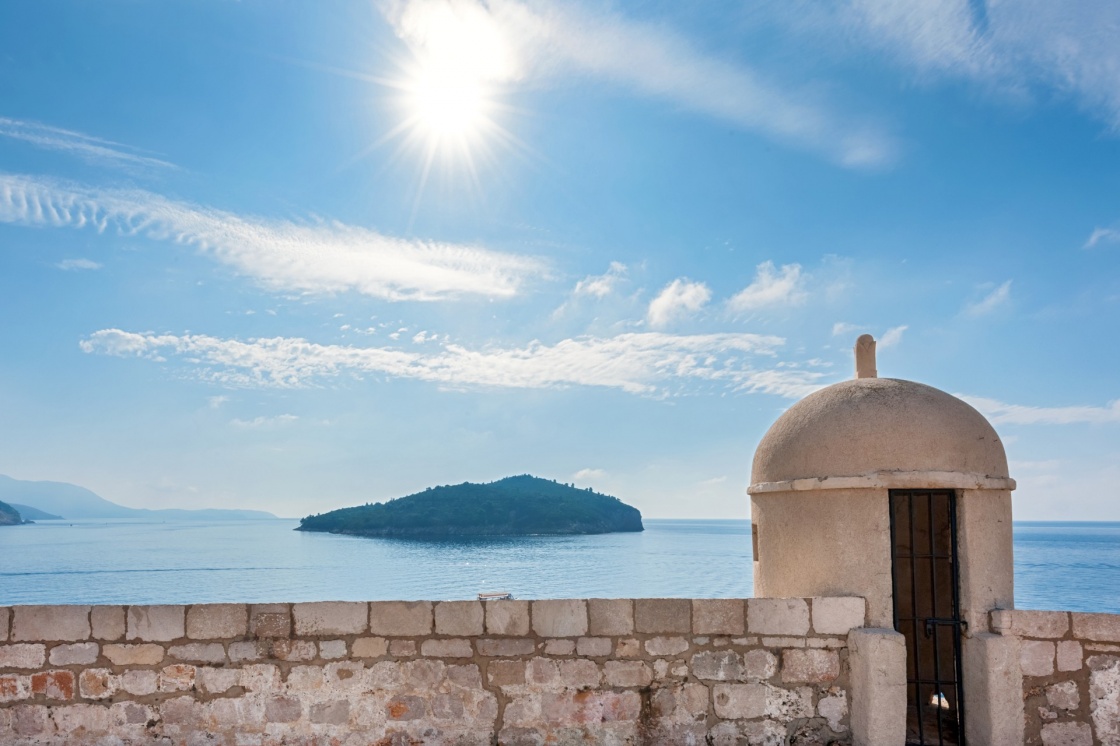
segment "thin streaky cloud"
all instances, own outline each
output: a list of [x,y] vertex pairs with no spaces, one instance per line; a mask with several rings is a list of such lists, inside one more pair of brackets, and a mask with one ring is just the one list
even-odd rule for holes
[[886,330],[877,342],[878,348],[888,348],[896,345],[900,343],[904,333],[909,327],[906,325],[900,325]]
[[1008,280],[997,287],[978,301],[965,305],[964,314],[968,316],[975,317],[986,315],[1007,304],[1010,300],[1010,293],[1012,281]]
[[1108,228],[1096,228],[1085,242],[1083,248],[1093,248],[1103,243],[1120,243],[1120,229]]
[[[536,340],[523,347],[485,347],[477,350],[446,342],[431,351],[316,344],[305,339],[280,337],[245,341],[192,334],[179,335],[104,329],[79,342],[84,352],[167,362],[176,357],[204,380],[236,388],[296,388],[322,385],[332,380],[361,378],[369,375],[426,381],[450,388],[554,389],[581,386],[609,388],[644,396],[661,397],[712,389],[745,393],[763,393],[796,399],[821,387],[824,374],[772,361],[783,338],[745,333],[678,335],[651,332],[622,334],[614,337],[582,337],[565,339],[549,346]],[[771,363],[770,367],[759,366],[748,357]]]
[[705,283],[692,281],[686,278],[678,278],[669,283],[648,305],[647,320],[652,328],[662,328],[679,319],[694,314],[703,308],[711,300],[711,292]]
[[67,271],[84,270],[94,270],[101,269],[103,265],[95,261],[84,258],[77,258],[73,259],[68,259],[57,262],[54,266],[59,269]]
[[846,322],[835,322],[832,328],[832,336],[845,336],[862,330],[866,327]]
[[1113,401],[1104,406],[1092,406],[1040,407],[1005,403],[995,399],[958,394],[957,396],[970,404],[996,424],[1018,424],[1022,425],[1045,424],[1109,424],[1120,423],[1120,400]]
[[176,169],[176,165],[164,160],[134,152],[123,144],[78,132],[33,121],[0,117],[0,137],[24,142],[41,149],[56,151],[77,157],[89,163],[104,165],[166,169]]
[[516,296],[529,279],[547,275],[546,263],[534,257],[497,252],[469,245],[395,238],[369,229],[335,221],[301,224],[286,220],[239,215],[168,198],[143,190],[99,189],[38,177],[0,173],[0,222],[32,226],[90,228],[103,232],[113,228],[121,235],[138,235],[193,246],[201,253],[274,290],[319,293],[355,292],[387,300],[431,301],[469,295],[502,298]]
[[[811,94],[795,92],[744,65],[708,55],[685,36],[663,24],[643,23],[612,12],[595,11],[575,3],[460,0],[392,0],[382,3],[383,12],[398,33],[418,54],[441,55],[444,46],[461,52],[493,82],[562,79],[578,75],[609,81],[643,96],[661,100],[802,149],[816,152],[841,165],[858,168],[887,166],[896,159],[897,143],[879,126],[843,114]],[[446,32],[449,17],[471,25],[471,38],[489,40],[483,49],[485,65],[478,64],[474,48],[460,37],[449,43]]]
[[604,274],[588,276],[577,282],[572,294],[579,296],[589,296],[601,299],[611,294],[620,282],[625,279],[628,269],[626,265],[614,260]]
[[298,416],[290,414],[282,414],[275,416],[259,416],[249,420],[235,418],[230,421],[230,425],[242,429],[253,429],[268,428],[292,423],[299,420]]
[[733,313],[740,313],[757,310],[764,307],[798,305],[806,299],[807,295],[804,289],[804,278],[799,264],[784,265],[777,269],[772,261],[765,261],[757,266],[755,279],[745,288],[728,300],[728,309]]

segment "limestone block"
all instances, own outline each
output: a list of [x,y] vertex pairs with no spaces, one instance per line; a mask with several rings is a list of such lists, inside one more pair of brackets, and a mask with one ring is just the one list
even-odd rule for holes
[[1063,637],[1070,630],[1070,617],[1069,612],[1001,609],[997,609],[990,612],[992,629],[1003,634],[1012,634],[1021,637],[1054,639]]
[[654,656],[670,656],[679,654],[684,652],[689,649],[689,644],[688,640],[682,637],[668,637],[660,636],[649,639],[645,643],[645,649],[648,654]]
[[842,733],[848,730],[847,726],[843,722],[848,713],[847,698],[845,692],[841,691],[837,694],[823,697],[818,702],[817,709],[819,716],[825,718],[831,730],[837,733]]
[[477,601],[448,601],[436,603],[434,609],[435,633],[442,635],[465,636],[482,635],[484,627],[484,612],[482,603]]
[[319,654],[322,659],[327,660],[333,660],[346,657],[347,653],[346,644],[345,640],[331,640],[329,641],[321,641],[319,644]]
[[292,610],[295,633],[303,636],[360,634],[368,631],[369,604],[362,602],[328,602],[293,603]]
[[0,675],[0,703],[6,703],[13,702],[28,698],[30,695],[30,677],[11,674]]
[[8,639],[9,631],[10,609],[9,607],[0,606],[0,642],[6,642]]
[[290,608],[288,604],[258,604],[249,606],[249,633],[258,638],[284,638],[291,636],[291,619]]
[[688,634],[692,628],[691,618],[692,602],[687,599],[637,599],[634,603],[634,618],[635,630],[640,633],[667,634]]
[[176,605],[152,605],[150,606],[129,606],[127,612],[127,639],[160,642],[175,640],[185,636],[185,607]]
[[16,606],[13,610],[11,641],[75,641],[88,639],[90,635],[89,606],[54,605],[56,606]]
[[709,742],[713,746],[741,746],[741,744],[758,744],[768,746],[781,746],[787,742],[787,729],[783,724],[770,720],[753,721],[719,722],[709,732]]
[[95,606],[91,608],[90,616],[92,637],[97,640],[108,641],[115,641],[123,638],[126,631],[125,610],[124,606]]
[[275,664],[252,664],[242,667],[240,676],[241,686],[248,691],[258,694],[264,694],[277,691],[282,688],[282,681],[280,669]]
[[784,683],[827,683],[836,679],[840,672],[839,656],[836,652],[828,650],[812,649],[787,649],[782,652],[782,679]]
[[532,627],[537,634],[543,637],[574,637],[586,635],[588,631],[587,601],[575,599],[564,600],[549,600],[533,601],[531,605]]
[[418,602],[390,601],[386,602],[375,602],[370,605],[370,633],[392,637],[428,635],[432,633],[433,623],[433,614],[431,602],[422,601]]
[[167,653],[169,656],[178,660],[211,663],[221,663],[226,661],[226,655],[224,647],[219,643],[190,643],[168,647]]
[[529,634],[529,602],[522,600],[495,600],[484,603],[486,633],[493,635],[523,636]]
[[1087,662],[1090,672],[1088,699],[1090,712],[1098,741],[1107,746],[1115,746],[1120,743],[1120,657],[1112,655],[1099,655],[1090,657]]
[[750,634],[762,634],[804,636],[808,633],[810,626],[809,608],[804,599],[752,598],[747,600],[747,629]]
[[490,657],[510,657],[522,655],[531,655],[534,651],[534,643],[532,639],[524,638],[480,638],[475,642],[479,655]]
[[221,694],[240,684],[240,670],[233,668],[221,668],[205,666],[197,668],[195,678],[198,688],[205,693],[214,694]]
[[386,655],[388,648],[388,642],[385,638],[379,637],[366,637],[355,640],[352,646],[352,656],[358,658],[376,658]]
[[1065,681],[1046,687],[1045,694],[1047,702],[1050,706],[1058,709],[1075,710],[1079,707],[1080,698],[1076,682],[1072,681]]
[[601,675],[598,667],[593,661],[581,659],[560,660],[559,665],[560,679],[565,687],[576,689],[591,689],[599,686]]
[[431,639],[421,642],[421,655],[428,657],[468,658],[473,656],[470,640],[459,638],[455,639]]
[[525,666],[525,676],[527,683],[532,685],[547,686],[559,683],[559,670],[558,663],[553,660],[538,657],[528,661]]
[[979,633],[963,639],[962,654],[964,679],[962,688],[967,694],[970,709],[966,721],[966,740],[970,743],[992,746],[1021,746],[1025,741],[1025,721],[1023,697],[1023,673],[1021,667],[1020,641],[1017,637],[985,633]]
[[896,746],[905,742],[907,696],[906,691],[906,655],[905,640],[901,634],[893,630],[873,628],[858,628],[849,632],[849,653],[851,704],[850,724],[854,746]]
[[159,663],[163,660],[165,652],[163,647],[155,644],[109,644],[103,646],[102,653],[112,664],[120,666],[143,665],[154,665]]
[[1120,642],[1120,614],[1086,613],[1072,612],[1074,638],[1085,639],[1101,642]]
[[120,675],[120,687],[125,691],[136,696],[142,696],[154,693],[158,687],[158,677],[157,672],[150,670],[129,670]]
[[860,597],[818,597],[811,600],[813,631],[819,635],[847,635],[851,629],[864,626],[866,610],[866,601]]
[[268,653],[269,647],[269,642],[263,641],[242,641],[230,643],[228,649],[228,654],[230,661],[236,663],[248,660],[258,660],[265,657]]
[[546,655],[557,656],[565,656],[575,653],[576,641],[568,639],[550,639],[545,642],[544,651]]
[[83,698],[92,699],[107,699],[117,692],[120,686],[120,677],[114,675],[110,669],[100,668],[83,669],[79,677],[79,690]]
[[1022,674],[1026,676],[1049,676],[1054,672],[1055,662],[1055,644],[1049,641],[1023,640],[1020,645],[1021,666]]
[[418,646],[415,640],[391,640],[389,648],[390,655],[397,657],[411,657],[418,654]]
[[616,658],[624,659],[641,657],[641,642],[636,639],[628,639],[619,640],[618,642],[615,654]]
[[630,635],[634,630],[633,602],[628,599],[590,599],[588,603],[589,621],[589,634],[600,636]]
[[96,661],[99,651],[98,643],[86,642],[60,645],[51,649],[49,657],[51,665],[59,666],[80,665],[91,665]]
[[603,671],[606,682],[609,686],[626,687],[641,687],[648,686],[652,681],[652,671],[648,665],[640,661],[607,661],[604,665]]
[[84,704],[74,704],[66,706],[52,708],[51,717],[57,732],[64,735],[85,736],[96,733],[105,733],[109,727],[109,713],[108,708],[96,705]]
[[1064,722],[1062,723],[1047,723],[1042,726],[1040,735],[1044,746],[1092,746],[1094,742],[1089,723]]
[[16,735],[30,737],[43,733],[49,729],[50,725],[48,708],[44,706],[32,705],[24,705],[11,708],[11,729]]
[[605,637],[583,637],[576,641],[576,651],[580,656],[587,657],[605,657],[610,655],[613,648],[613,644],[611,638]]
[[285,696],[280,696],[269,699],[265,707],[265,719],[271,723],[289,723],[298,721],[302,714],[302,704],[298,698]]
[[317,649],[315,643],[309,640],[274,639],[270,643],[270,655],[279,660],[292,662],[313,660],[317,654]]
[[749,683],[747,684],[717,684],[713,689],[713,699],[715,712],[718,717],[726,719],[749,719],[761,717],[766,714],[767,706],[767,691],[765,685]]
[[809,687],[802,687],[794,689],[780,688],[763,682],[762,686],[766,693],[766,706],[765,715],[782,723],[789,723],[796,719],[812,717],[814,713],[813,700],[813,689]]
[[487,678],[491,686],[502,687],[519,686],[525,684],[525,667],[520,661],[504,660],[496,660],[490,662],[487,667]]
[[248,629],[248,607],[243,604],[202,604],[191,606],[187,612],[186,623],[187,637],[197,640],[230,639],[244,636]]
[[693,675],[701,680],[724,681],[739,681],[744,680],[746,672],[742,656],[731,650],[701,652],[692,656],[690,663]]
[[692,630],[694,634],[706,635],[715,634],[742,635],[745,631],[745,601],[741,599],[696,599],[692,602]]
[[338,701],[325,702],[312,705],[309,714],[310,721],[315,724],[344,725],[349,721],[350,703],[346,700],[336,700]]
[[0,668],[11,668],[34,669],[42,668],[46,661],[46,646],[42,644],[23,644],[0,645]]
[[196,670],[194,666],[183,664],[174,664],[165,667],[159,672],[158,683],[158,688],[160,692],[189,691],[194,685]]
[[40,695],[53,700],[72,700],[76,690],[74,673],[67,670],[53,670],[49,671],[36,673],[31,675],[31,690],[33,695]]
[[1058,671],[1069,672],[1080,670],[1082,666],[1083,652],[1081,644],[1075,641],[1059,641],[1057,644],[1057,667]]

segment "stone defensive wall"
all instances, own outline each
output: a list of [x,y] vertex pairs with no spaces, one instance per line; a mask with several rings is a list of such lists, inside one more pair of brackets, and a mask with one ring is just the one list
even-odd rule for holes
[[1025,721],[1025,743],[1047,746],[1120,746],[1120,615],[1053,611],[999,610],[990,613],[994,632],[1018,639]]
[[[800,599],[665,599],[231,604],[136,606],[0,606],[0,744],[237,744],[393,745],[404,744],[851,744],[853,719],[867,718],[878,685],[874,635],[859,643],[866,612],[862,597]],[[1099,680],[1064,671],[1044,680],[1068,677],[1081,688],[1084,711]],[[1097,654],[1085,646],[1089,668]],[[853,710],[853,680],[860,691]]]

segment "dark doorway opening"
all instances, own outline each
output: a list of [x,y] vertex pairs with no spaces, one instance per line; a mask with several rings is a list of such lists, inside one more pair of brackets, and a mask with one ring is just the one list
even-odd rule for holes
[[950,490],[891,490],[889,494],[892,549],[892,571],[895,629],[905,636],[907,655],[907,744],[948,746],[964,744],[964,717],[961,664],[961,620],[959,606],[956,493]]

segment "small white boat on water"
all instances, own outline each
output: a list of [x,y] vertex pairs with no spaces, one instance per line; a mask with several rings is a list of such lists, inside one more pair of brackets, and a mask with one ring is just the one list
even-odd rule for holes
[[485,593],[478,593],[477,596],[478,600],[483,601],[506,600],[513,600],[513,594],[506,592],[487,592]]

